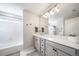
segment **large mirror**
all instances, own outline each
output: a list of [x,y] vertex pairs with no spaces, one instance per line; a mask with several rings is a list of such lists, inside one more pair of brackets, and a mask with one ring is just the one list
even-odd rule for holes
[[70,36],[78,36],[79,34],[79,4],[75,3],[71,3],[73,4],[66,4],[62,5],[64,6],[63,13],[64,13],[63,16],[64,14],[65,26],[65,35]]
[[[51,9],[49,12],[48,10],[44,16],[46,15],[48,18],[48,34],[56,35],[60,35],[71,36],[75,36],[79,35],[79,3],[61,3],[57,4],[52,8]],[[44,23],[47,24],[47,23],[42,21],[43,25]]]
[[64,35],[64,19],[62,11],[63,5],[64,4],[57,4],[55,7],[54,6],[50,12],[50,14],[48,20],[48,33],[52,35]]
[[[54,13],[50,14],[49,18],[48,18],[48,31],[49,31],[49,33],[57,34],[57,35],[65,35],[65,36],[76,36],[79,35],[79,4],[78,3],[63,3],[63,4],[60,3],[60,4],[58,4],[58,10],[55,9],[55,11],[53,11]],[[56,30],[56,32],[55,31]],[[56,11],[56,12],[55,11]],[[54,32],[54,33],[53,33]]]

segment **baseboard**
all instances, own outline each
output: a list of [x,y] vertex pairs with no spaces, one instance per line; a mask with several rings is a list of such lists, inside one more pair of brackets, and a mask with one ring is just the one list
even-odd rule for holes
[[26,49],[22,51],[21,50],[20,56],[27,56],[27,54],[32,52],[35,51],[34,47],[29,47],[31,48]]

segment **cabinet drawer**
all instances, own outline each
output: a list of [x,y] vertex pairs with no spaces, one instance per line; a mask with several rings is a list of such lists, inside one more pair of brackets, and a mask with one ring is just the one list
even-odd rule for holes
[[46,40],[46,44],[50,44],[52,46],[56,47],[56,48],[61,50],[71,55],[75,55],[75,49],[62,45],[57,43]]
[[41,39],[41,49],[44,49],[44,45],[45,45],[44,39]]
[[44,55],[44,50],[45,49],[41,48],[41,55],[45,56]]
[[41,39],[41,43],[44,43],[44,39]]
[[41,48],[45,49],[44,48],[44,43],[41,43]]

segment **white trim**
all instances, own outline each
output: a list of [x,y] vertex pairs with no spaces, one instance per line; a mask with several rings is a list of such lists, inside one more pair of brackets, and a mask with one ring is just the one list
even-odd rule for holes
[[20,52],[20,56],[27,56],[27,54],[32,52],[35,51],[34,47],[32,47],[27,49],[26,49]]

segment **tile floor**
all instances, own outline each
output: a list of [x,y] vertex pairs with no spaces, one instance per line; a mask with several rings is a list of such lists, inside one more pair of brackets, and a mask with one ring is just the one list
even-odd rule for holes
[[41,56],[41,54],[37,51],[32,52],[25,55],[27,56]]

